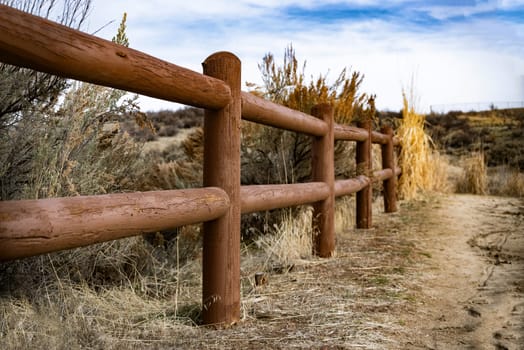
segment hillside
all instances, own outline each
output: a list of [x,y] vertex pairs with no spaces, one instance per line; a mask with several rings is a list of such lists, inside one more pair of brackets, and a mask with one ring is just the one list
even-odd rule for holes
[[458,156],[480,150],[484,151],[488,166],[509,165],[524,170],[524,108],[517,109],[493,110],[478,112],[467,112],[453,111],[446,114],[429,114],[426,119],[429,133],[438,148],[445,150],[448,154]]

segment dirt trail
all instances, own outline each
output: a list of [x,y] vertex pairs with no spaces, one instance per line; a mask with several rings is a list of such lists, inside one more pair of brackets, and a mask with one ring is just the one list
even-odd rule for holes
[[410,349],[524,349],[524,201],[516,199],[462,195],[454,195],[440,199],[421,226],[418,236],[425,237],[418,245],[432,256],[427,265],[417,278],[424,287],[421,293],[422,303],[406,324],[413,332],[404,336],[410,337],[400,342]]

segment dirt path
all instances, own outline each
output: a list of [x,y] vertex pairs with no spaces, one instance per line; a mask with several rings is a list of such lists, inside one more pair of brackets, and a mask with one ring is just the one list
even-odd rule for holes
[[421,303],[406,325],[414,332],[403,335],[405,348],[420,349],[524,349],[524,201],[504,198],[456,195],[438,200],[439,204],[430,205],[434,210],[425,218],[426,222],[421,226],[417,236],[424,239],[419,241],[418,246],[428,252],[431,256],[417,278],[424,287],[420,293]]

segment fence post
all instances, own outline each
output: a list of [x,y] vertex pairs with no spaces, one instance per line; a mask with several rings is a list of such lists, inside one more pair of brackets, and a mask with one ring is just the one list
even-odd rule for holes
[[388,136],[388,142],[381,146],[382,161],[382,165],[383,169],[392,169],[393,175],[391,178],[387,179],[383,182],[384,208],[385,212],[388,213],[396,212],[397,210],[396,186],[397,182],[397,177],[395,173],[395,160],[394,155],[393,134],[394,134],[392,126],[384,126],[380,131]]
[[335,200],[334,191],[334,112],[333,107],[329,104],[319,104],[312,107],[311,114],[327,123],[328,127],[328,133],[321,137],[314,137],[312,145],[312,181],[325,183],[329,186],[330,192],[329,197],[322,201],[313,204],[313,214],[314,250],[315,254],[322,257],[331,257],[335,248],[334,203]]
[[204,155],[203,182],[204,186],[213,186],[222,188],[228,195],[230,200],[230,207],[224,216],[217,219],[203,224],[203,285],[202,296],[203,304],[202,316],[204,324],[219,324],[227,326],[237,322],[240,317],[240,164],[241,84],[241,61],[234,55],[227,52],[218,52],[208,57],[203,64],[204,74],[223,80],[230,86],[232,98],[227,106],[219,110],[206,110],[204,122]]
[[[358,122],[356,126],[368,130],[368,137],[365,141],[357,142],[356,151],[356,155],[357,175],[364,175],[370,178],[372,177],[372,143],[371,132],[372,122],[370,118]],[[368,229],[372,227],[372,182],[370,182],[368,186],[364,187],[361,191],[357,192],[356,197],[356,228]]]

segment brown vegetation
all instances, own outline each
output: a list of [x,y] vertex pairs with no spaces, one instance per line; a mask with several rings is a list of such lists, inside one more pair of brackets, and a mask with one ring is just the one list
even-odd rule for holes
[[462,169],[457,177],[455,185],[457,191],[462,192],[481,194],[493,194],[511,196],[522,196],[522,172],[524,165],[522,156],[524,152],[524,140],[521,136],[524,132],[524,109],[517,109],[499,110],[493,109],[489,111],[475,112],[467,112],[453,111],[446,114],[428,114],[428,131],[435,141],[450,158],[452,166]]
[[524,170],[524,138],[520,136],[524,135],[524,109],[518,109],[498,110],[494,109],[489,111],[477,112],[467,112],[453,111],[446,114],[431,114],[427,116],[428,126],[428,131],[436,144],[450,154],[459,156],[474,152],[482,151],[485,155],[487,166],[495,166],[506,165]]

